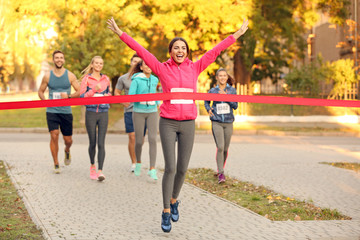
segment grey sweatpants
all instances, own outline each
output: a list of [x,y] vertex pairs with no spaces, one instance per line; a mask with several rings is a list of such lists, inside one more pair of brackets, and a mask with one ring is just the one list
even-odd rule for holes
[[[159,129],[165,164],[165,169],[162,181],[163,203],[164,208],[166,209],[170,208],[170,201],[171,197],[177,199],[185,179],[185,175],[187,170],[193,146],[194,142],[195,128],[195,120],[180,121],[163,118],[161,116],[159,123]],[[176,140],[178,141],[177,157],[177,161],[176,163],[175,148]]]
[[150,160],[150,167],[155,167],[157,151],[157,145],[156,141],[158,128],[158,112],[146,113],[133,112],[133,122],[135,134],[135,149],[136,159],[138,163],[141,163],[141,157],[143,142],[145,125],[147,127],[148,131],[149,150]]
[[233,123],[222,123],[214,121],[212,121],[212,131],[214,139],[216,144],[217,150],[216,157],[218,173],[223,175],[228,154],[228,150],[230,143],[231,138],[233,131]]
[[[107,130],[108,124],[108,112],[96,112],[86,111],[85,124],[89,139],[89,146],[88,150],[91,164],[95,164],[95,160],[94,160],[96,152],[96,140],[98,144],[98,169],[102,171],[105,155],[105,138]],[[98,134],[98,141],[97,139]]]

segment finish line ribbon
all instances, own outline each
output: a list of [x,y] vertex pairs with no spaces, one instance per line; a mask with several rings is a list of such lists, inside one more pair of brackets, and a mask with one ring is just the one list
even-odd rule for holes
[[68,106],[87,105],[113,103],[134,102],[164,100],[182,99],[203,100],[214,101],[237,102],[259,103],[270,104],[300,105],[315,106],[351,107],[358,108],[360,107],[360,101],[354,100],[336,100],[322,99],[300,98],[269,96],[238,95],[228,94],[198,93],[193,93],[178,92],[174,93],[164,93],[144,94],[132,95],[110,96],[98,97],[76,98],[66,99],[44,100],[27,101],[5,102],[0,103],[0,110],[19,109],[36,108],[51,107]]

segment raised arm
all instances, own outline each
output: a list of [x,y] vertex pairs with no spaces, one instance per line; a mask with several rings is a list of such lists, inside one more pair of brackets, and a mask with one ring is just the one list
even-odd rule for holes
[[231,45],[237,41],[235,40],[245,33],[248,28],[248,20],[244,21],[240,29],[232,35],[231,35],[222,41],[218,44],[212,49],[205,53],[201,59],[195,63],[196,68],[198,72],[197,73],[199,74],[204,70],[212,63],[213,63],[220,54],[223,51]]
[[121,40],[132,49],[136,51],[137,55],[145,61],[146,65],[148,65],[153,72],[157,75],[160,73],[161,64],[154,55],[153,55],[143,47],[127,34],[121,30],[120,29],[113,18],[107,20],[108,28],[111,30],[120,37]]
[[247,22],[249,21],[244,19],[243,23],[239,30],[234,33],[233,35],[235,39],[237,39],[241,36],[247,31],[249,22]]

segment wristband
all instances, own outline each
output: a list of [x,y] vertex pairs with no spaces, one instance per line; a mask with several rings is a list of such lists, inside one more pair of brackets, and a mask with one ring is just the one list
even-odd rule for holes
[[68,98],[71,98],[70,94],[69,96],[68,94]]

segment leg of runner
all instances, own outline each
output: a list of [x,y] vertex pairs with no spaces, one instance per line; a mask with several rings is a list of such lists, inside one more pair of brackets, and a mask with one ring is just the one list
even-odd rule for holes
[[101,181],[105,180],[105,177],[102,171],[105,158],[105,140],[108,124],[108,112],[101,112],[96,114],[99,115],[98,128],[98,180]]
[[96,171],[95,161],[96,145],[96,127],[97,123],[96,114],[95,112],[86,111],[86,113],[85,124],[88,135],[89,141],[88,153],[89,153],[91,167],[90,165],[90,178],[94,180],[98,178]]
[[54,130],[50,131],[51,140],[50,141],[50,150],[53,158],[55,170],[55,173],[60,173],[58,157],[58,148],[59,130]]

